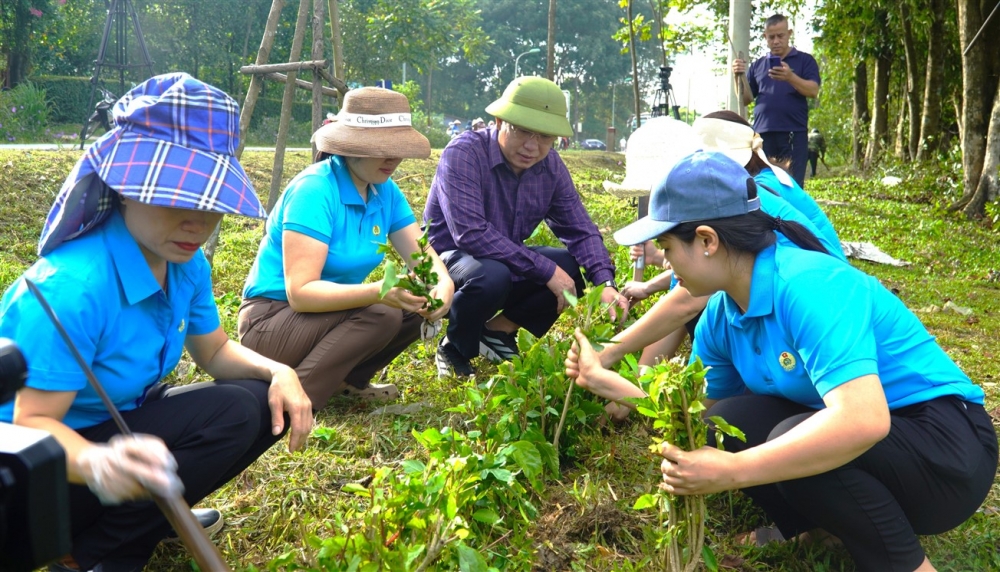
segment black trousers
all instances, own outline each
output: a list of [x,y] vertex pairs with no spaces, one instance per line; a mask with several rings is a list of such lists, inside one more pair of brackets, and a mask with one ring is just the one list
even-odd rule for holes
[[[943,397],[891,411],[891,428],[888,436],[857,458],[839,468],[814,476],[744,489],[745,493],[768,514],[786,538],[820,527],[841,539],[861,572],[913,571],[926,557],[916,536],[942,533],[962,523],[976,511],[991,488],[996,472],[998,455],[997,438],[990,417],[981,405],[964,402],[954,397]],[[719,415],[746,433],[747,442],[726,438],[725,449],[737,452],[777,438],[815,413],[812,409],[784,399],[757,395],[745,395],[717,401],[706,415]]]
[[[515,280],[509,268],[501,261],[490,259],[477,259],[460,250],[441,252],[441,257],[448,269],[456,290],[450,310],[447,334],[449,342],[455,346],[464,357],[471,359],[479,354],[480,337],[484,324],[502,310],[504,316],[538,337],[544,335],[558,318],[556,297],[546,285],[527,280]],[[532,250],[552,260],[574,280],[578,296],[583,293],[584,283],[578,262],[567,250],[553,247],[531,247]]]
[[805,189],[805,176],[808,158],[808,135],[806,131],[778,131],[761,133],[763,144],[763,150],[768,157],[791,160],[789,172],[792,177],[801,187]]
[[[178,462],[178,473],[184,485],[184,499],[193,505],[240,473],[280,438],[271,434],[270,410],[267,401],[268,383],[260,380],[236,380],[198,383],[180,387],[154,386],[141,406],[121,414],[132,432],[156,435],[164,441]],[[114,506],[103,506],[87,486],[70,484],[72,556],[84,571],[100,563],[114,564],[116,568],[141,570],[157,545],[170,532],[170,525],[153,501],[129,502]],[[87,440],[104,443],[120,432],[112,419],[101,424],[77,431]],[[286,414],[285,429],[289,422]]]
[[810,150],[808,153],[808,163],[811,171],[810,176],[813,177],[816,175],[817,163],[819,159],[819,152]]

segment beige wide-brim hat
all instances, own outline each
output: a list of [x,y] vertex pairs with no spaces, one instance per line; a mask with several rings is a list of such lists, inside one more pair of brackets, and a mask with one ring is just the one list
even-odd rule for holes
[[604,189],[615,196],[623,197],[648,196],[652,188],[665,177],[679,160],[698,150],[698,142],[690,125],[670,117],[662,116],[649,119],[644,123],[628,138],[626,146],[626,178],[620,183],[604,181]]
[[321,126],[311,138],[319,151],[342,156],[372,158],[426,158],[430,156],[430,145],[428,139],[412,127],[412,119],[408,100],[403,94],[390,90],[374,87],[362,87],[348,92],[344,98],[343,105],[334,122]]
[[745,166],[751,161],[751,156],[755,154],[771,168],[782,185],[790,187],[793,181],[786,171],[770,163],[763,149],[763,141],[760,135],[756,133],[752,127],[724,119],[700,117],[693,122],[692,126],[695,134],[704,150],[720,152],[741,165]]

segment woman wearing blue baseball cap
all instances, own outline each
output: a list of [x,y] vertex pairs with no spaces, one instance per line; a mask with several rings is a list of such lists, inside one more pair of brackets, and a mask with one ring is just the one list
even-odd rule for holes
[[[221,327],[207,261],[200,248],[225,213],[262,218],[264,213],[248,179],[234,155],[238,144],[238,105],[226,94],[183,73],[153,77],[124,95],[113,108],[115,126],[87,150],[64,183],[50,211],[39,244],[40,259],[9,287],[0,303],[0,335],[18,343],[29,366],[27,383],[13,403],[0,407],[0,420],[50,432],[66,451],[71,511],[72,552],[49,570],[140,571],[159,542],[171,533],[168,521],[148,499],[150,489],[161,494],[179,490],[192,505],[235,477],[290,429],[289,450],[302,447],[312,425],[311,406],[293,369],[252,352],[229,339]],[[135,436],[123,436],[39,303],[27,289],[24,278],[35,282]],[[199,367],[217,381],[171,387],[160,381],[174,370],[185,348]],[[212,521],[203,524],[222,524],[217,510]]]
[[[819,529],[842,540],[860,570],[885,571],[933,570],[916,535],[937,534],[955,527],[974,513],[990,490],[997,467],[997,437],[983,405],[984,392],[961,371],[902,302],[875,279],[815,249],[816,238],[803,234],[800,226],[760,212],[754,185],[743,167],[720,153],[696,153],[679,162],[651,195],[650,215],[618,232],[615,240],[632,245],[656,237],[680,282],[695,296],[712,296],[695,331],[692,354],[707,365],[707,416],[721,416],[745,432],[747,443],[726,441],[727,452],[710,447],[687,453],[670,444],[663,444],[662,487],[675,494],[703,494],[740,488],[763,509],[787,538]],[[641,395],[640,389],[604,367],[586,339],[577,332],[578,342],[567,358],[567,371],[580,385],[610,399]],[[802,248],[776,243],[776,232],[786,235]]]

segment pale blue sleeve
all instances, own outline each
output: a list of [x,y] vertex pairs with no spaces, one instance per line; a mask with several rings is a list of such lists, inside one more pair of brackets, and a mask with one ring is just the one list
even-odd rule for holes
[[[68,346],[58,332],[38,301],[31,293],[22,279],[17,279],[7,291],[0,306],[0,336],[12,339],[19,347],[28,365],[27,387],[48,391],[78,391],[87,387],[87,379]],[[94,296],[94,289],[86,287],[89,277],[57,270],[42,260],[26,272],[24,276],[31,278],[47,300],[86,364],[92,367],[106,319],[100,296]]]
[[707,394],[708,399],[718,400],[743,394],[746,390],[746,386],[735,366],[726,345],[725,337],[727,325],[720,293],[713,296],[710,300],[697,324],[692,344],[691,363],[698,357],[708,370],[706,374]]
[[334,222],[340,218],[336,216],[339,204],[339,192],[335,185],[329,178],[318,175],[307,175],[300,178],[285,190],[282,230],[290,230],[306,235],[328,245],[334,234]]

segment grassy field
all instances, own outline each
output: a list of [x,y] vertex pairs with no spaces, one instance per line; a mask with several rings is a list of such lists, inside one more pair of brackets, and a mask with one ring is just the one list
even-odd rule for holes
[[[518,443],[526,442],[533,416],[513,417],[521,402],[511,398],[501,402],[503,380],[496,367],[479,361],[480,379],[463,383],[435,378],[432,347],[417,343],[387,368],[382,377],[401,388],[400,406],[386,411],[364,402],[336,399],[317,415],[318,426],[307,450],[293,455],[276,446],[233,482],[203,503],[223,510],[228,524],[215,540],[234,569],[353,569],[344,554],[361,552],[357,539],[364,539],[383,562],[355,569],[404,569],[387,563],[399,552],[414,570],[426,559],[425,570],[485,570],[484,565],[511,570],[645,570],[656,538],[653,514],[631,509],[637,498],[655,488],[658,463],[646,450],[653,430],[641,419],[614,426],[599,412],[601,403],[577,392],[571,408],[580,415],[567,426],[566,444],[554,470],[540,471],[518,446],[483,439],[498,427],[521,431]],[[915,176],[895,188],[841,174],[809,182],[810,193],[821,201],[843,240],[872,242],[909,266],[898,268],[854,261],[858,267],[880,278],[918,315],[947,351],[987,393],[987,409],[998,419],[1000,366],[1000,258],[997,232],[944,213],[936,205],[943,200],[936,178]],[[0,287],[5,288],[35,257],[37,238],[51,200],[79,152],[0,152]],[[786,543],[757,548],[738,545],[736,535],[767,523],[739,492],[710,496],[707,539],[720,569],[747,571],[854,570],[843,551]],[[941,571],[1000,570],[1000,489],[996,484],[979,512],[955,531],[922,540],[932,561]],[[621,155],[570,151],[564,157],[586,204],[619,264],[619,282],[626,280],[627,253],[610,239],[610,232],[634,219],[634,207],[603,192],[601,181],[624,176]],[[226,217],[215,262],[215,288],[225,328],[234,333],[240,292],[261,236],[261,222]],[[429,161],[405,160],[395,177],[418,213],[423,209],[438,151]],[[242,161],[265,201],[270,182],[272,157],[262,153],[247,153]],[[181,547],[162,546],[149,570],[191,570],[193,565]],[[461,475],[473,464],[483,469],[463,485],[448,481],[432,491],[431,466],[447,467],[447,475]],[[305,153],[285,157],[285,182],[309,161]],[[461,524],[433,536],[434,515],[443,512]],[[200,373],[183,361],[174,375],[178,384],[200,379]],[[565,315],[548,336],[563,343],[573,323]],[[973,310],[969,316],[937,310],[948,302]],[[405,529],[390,526],[394,516],[406,513]],[[435,559],[426,558],[436,542],[442,548]],[[543,232],[537,241],[552,242],[552,235]]]

